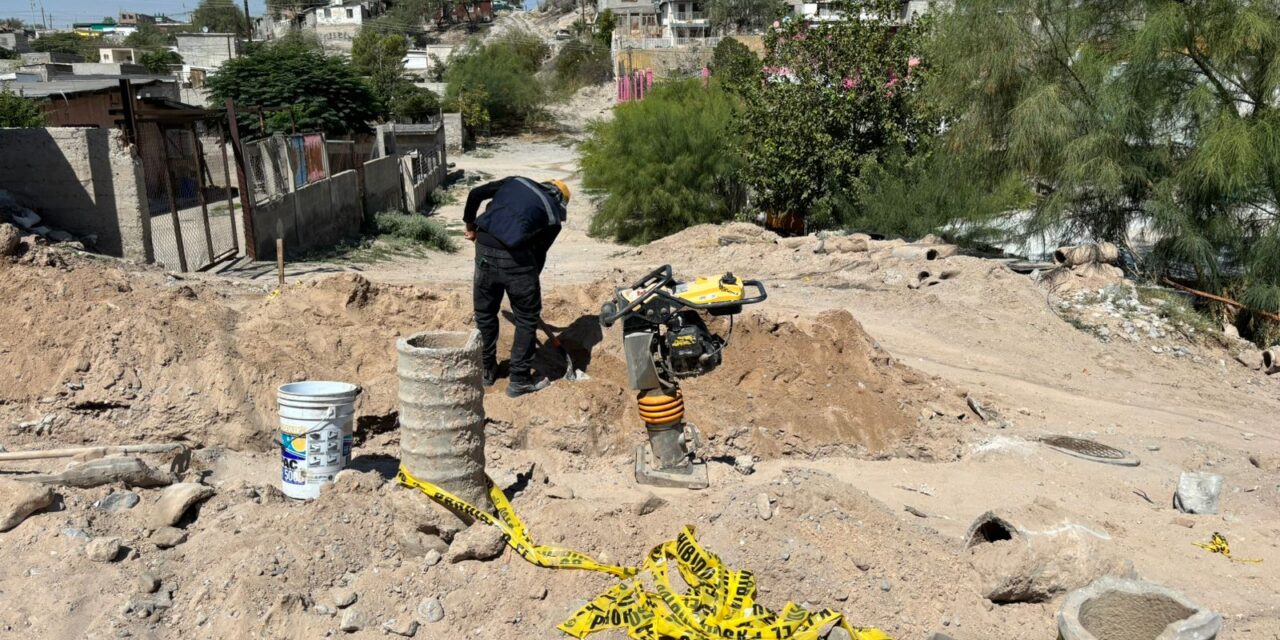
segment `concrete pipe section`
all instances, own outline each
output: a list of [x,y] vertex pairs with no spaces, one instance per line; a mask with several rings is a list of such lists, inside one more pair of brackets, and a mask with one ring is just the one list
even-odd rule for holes
[[465,332],[425,332],[397,340],[401,437],[401,462],[415,477],[441,487],[481,510],[491,510],[485,464],[481,339],[477,331]]
[[1201,608],[1179,593],[1164,587],[1146,582],[1110,577],[1104,577],[1068,595],[1058,616],[1059,640],[1214,640],[1221,630],[1221,617],[1216,613]]

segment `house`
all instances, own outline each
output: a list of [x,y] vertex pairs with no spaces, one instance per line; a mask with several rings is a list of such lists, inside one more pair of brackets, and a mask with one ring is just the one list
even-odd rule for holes
[[104,63],[139,63],[143,52],[141,50],[130,48],[99,48],[99,62]]
[[468,0],[460,0],[452,5],[452,12],[446,12],[447,8],[442,4],[437,16],[437,24],[442,25],[452,23],[461,23],[465,22],[476,23],[487,23],[492,22],[494,16],[492,2],[488,0],[482,0],[475,2]]
[[[88,127],[111,128],[116,126],[117,115],[110,112],[114,109],[120,109],[122,105],[120,86],[120,78],[105,76],[80,76],[72,78],[60,78],[52,81],[32,83],[24,82],[6,85],[6,88],[25,98],[41,100],[48,124],[52,127]],[[153,77],[128,78],[138,97],[177,100],[178,88],[173,79]]]
[[[842,19],[842,15],[838,8],[840,3],[823,0],[789,0],[788,4],[792,7],[794,14],[808,21],[815,22],[836,21]],[[901,0],[900,5],[900,12],[899,19],[904,21],[909,20],[913,17],[923,15],[929,11],[935,6],[944,3],[950,4],[951,0]]]
[[20,53],[26,53],[32,51],[25,31],[18,29],[16,30],[0,30],[0,49],[5,49],[12,52]]
[[660,36],[662,31],[658,23],[657,5],[651,0],[597,0],[597,16],[607,10],[612,12],[616,20],[615,35],[621,36],[645,38],[655,38]]
[[118,25],[137,27],[146,24],[156,25],[156,18],[150,15],[123,11],[119,14]]
[[680,44],[695,39],[702,39],[710,36],[711,26],[703,3],[692,0],[656,0],[657,21],[661,29],[661,37],[668,40],[674,45]]
[[84,58],[80,55],[60,52],[32,52],[21,54],[22,64],[27,65],[50,64],[67,64],[81,62],[85,62]]
[[330,0],[329,5],[308,11],[306,18],[306,28],[315,32],[323,47],[327,50],[350,53],[352,46],[352,42],[359,33],[364,23],[384,12],[386,6],[379,2],[352,0]]
[[432,76],[435,71],[435,59],[442,63],[448,60],[454,49],[454,45],[440,44],[432,44],[409,50],[403,60],[405,75],[426,78]]
[[160,30],[165,33],[185,31],[191,29],[191,24],[186,22],[182,22],[175,20],[163,15],[159,15],[155,17],[154,25]]
[[236,35],[231,33],[180,33],[176,35],[177,45],[177,53],[182,57],[183,63],[181,77],[183,84],[195,89],[203,88],[206,77],[222,66],[226,62],[238,56],[240,52],[240,42]]

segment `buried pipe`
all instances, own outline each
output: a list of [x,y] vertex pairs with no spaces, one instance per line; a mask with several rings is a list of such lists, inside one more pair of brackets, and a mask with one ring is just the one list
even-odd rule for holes
[[957,251],[956,245],[931,245],[927,246],[917,245],[903,245],[892,248],[891,256],[901,259],[914,260],[938,260],[955,255]]
[[485,472],[485,450],[481,347],[479,331],[455,332],[438,331],[421,333],[397,340],[401,437],[401,464],[416,478],[439,486],[479,509],[489,510],[488,481]]
[[1130,579],[1103,577],[1067,595],[1058,615],[1058,630],[1060,640],[1214,640],[1221,630],[1222,620],[1220,615],[1197,605],[1180,593],[1159,585]]
[[1060,247],[1053,254],[1053,260],[1056,265],[1075,266],[1091,263],[1098,263],[1113,264],[1119,260],[1119,251],[1115,244],[1108,242],[1102,242]]
[[1262,360],[1262,368],[1265,373],[1269,375],[1280,373],[1280,346],[1274,346],[1261,352]]

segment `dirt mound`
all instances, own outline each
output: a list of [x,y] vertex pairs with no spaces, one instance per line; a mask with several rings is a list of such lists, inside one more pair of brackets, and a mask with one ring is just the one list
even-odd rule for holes
[[[395,337],[424,329],[457,328],[472,324],[468,290],[374,285],[357,275],[346,274],[292,286],[278,294],[265,294],[261,288],[190,280],[80,261],[63,270],[15,264],[0,266],[0,290],[8,301],[0,320],[12,329],[0,337],[0,348],[11,364],[0,373],[0,415],[12,424],[7,445],[54,441],[65,444],[174,440],[246,450],[268,450],[276,428],[275,387],[302,379],[336,379],[357,383],[365,389],[357,409],[359,438],[396,427]],[[878,347],[847,312],[831,312],[810,323],[749,314],[738,321],[722,368],[685,384],[689,418],[703,430],[713,455],[814,455],[838,452],[952,457],[956,439],[948,434],[965,413],[963,401],[939,382],[899,364]],[[626,380],[619,326],[602,333],[595,312],[614,284],[602,283],[548,294],[545,313],[593,379],[581,383],[559,382],[547,391],[515,401],[505,398],[503,382],[486,399],[494,436],[514,446],[546,446],[574,452],[623,452],[644,439]],[[554,352],[542,350],[541,366],[554,376],[564,369]],[[507,353],[511,332],[507,325],[499,353]]]

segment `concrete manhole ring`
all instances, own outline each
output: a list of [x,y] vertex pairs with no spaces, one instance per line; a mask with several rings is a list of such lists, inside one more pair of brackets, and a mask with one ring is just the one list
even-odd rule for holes
[[1135,457],[1131,456],[1129,452],[1090,440],[1060,435],[1051,435],[1039,438],[1038,441],[1050,448],[1063,453],[1091,461],[1122,466],[1138,466],[1141,462]]

